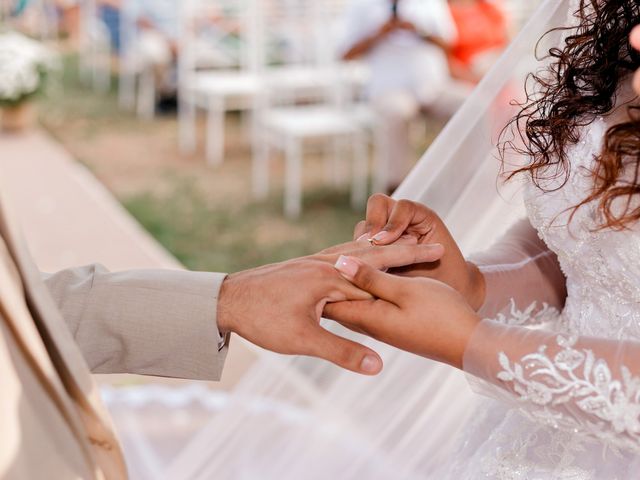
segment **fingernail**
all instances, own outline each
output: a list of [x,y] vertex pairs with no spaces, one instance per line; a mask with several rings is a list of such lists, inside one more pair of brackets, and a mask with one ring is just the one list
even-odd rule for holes
[[363,359],[360,366],[362,372],[370,374],[374,374],[379,372],[381,368],[381,363],[378,357],[371,354],[367,354]]
[[382,231],[378,233],[371,239],[375,242],[379,242],[383,243],[391,238],[391,234],[386,231]]
[[341,255],[338,259],[334,267],[345,276],[350,279],[354,278],[357,273],[359,267],[357,263],[350,257],[345,256]]
[[368,232],[359,237],[356,241],[368,240],[370,237],[370,233]]

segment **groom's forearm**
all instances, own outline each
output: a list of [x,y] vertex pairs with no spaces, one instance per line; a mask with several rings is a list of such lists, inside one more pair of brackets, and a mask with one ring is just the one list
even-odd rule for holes
[[130,373],[189,379],[219,380],[228,348],[218,332],[216,321],[218,296],[225,274],[164,270],[136,270],[112,274],[99,264],[62,271],[44,278],[89,366],[94,373]]

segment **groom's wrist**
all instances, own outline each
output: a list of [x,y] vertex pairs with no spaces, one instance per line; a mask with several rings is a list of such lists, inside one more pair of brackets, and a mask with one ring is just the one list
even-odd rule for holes
[[237,303],[240,289],[236,275],[229,275],[223,282],[220,288],[217,307],[216,321],[219,332],[223,336],[229,333],[236,331],[236,312],[234,307]]

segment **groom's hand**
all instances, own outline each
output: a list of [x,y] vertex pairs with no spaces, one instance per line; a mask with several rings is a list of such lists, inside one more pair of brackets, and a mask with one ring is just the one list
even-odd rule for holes
[[278,353],[314,356],[325,359],[349,370],[368,375],[378,374],[382,367],[382,361],[374,351],[362,345],[332,334],[320,326],[320,319],[325,306],[329,303],[351,300],[363,300],[371,298],[369,294],[356,287],[342,277],[333,266],[342,252],[357,257],[378,269],[390,268],[418,262],[433,262],[443,254],[442,246],[424,245],[395,245],[387,247],[373,247],[367,242],[352,242],[312,256],[258,268],[230,275],[223,283],[218,302],[218,328],[223,332],[233,332],[259,346]]
[[418,244],[438,243],[444,247],[445,252],[440,261],[434,263],[418,264],[396,269],[392,273],[408,276],[433,278],[445,283],[459,291],[474,309],[479,309],[485,301],[484,278],[474,263],[467,262],[445,224],[435,212],[422,204],[407,200],[396,200],[383,194],[377,194],[370,197],[367,205],[366,218],[355,227],[354,238],[371,238],[376,245],[390,245],[401,239],[413,238]]

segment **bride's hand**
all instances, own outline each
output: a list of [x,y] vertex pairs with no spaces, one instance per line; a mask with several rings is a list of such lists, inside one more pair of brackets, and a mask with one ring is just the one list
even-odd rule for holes
[[[630,38],[631,45],[636,49],[640,51],[640,25],[635,27],[632,31]],[[640,94],[640,68],[635,74],[633,82],[634,87],[637,93]]]
[[354,237],[358,239],[372,238],[376,245],[389,245],[399,240],[413,237],[420,244],[437,243],[443,245],[445,252],[439,262],[427,264],[418,264],[392,271],[403,276],[424,277],[437,279],[458,290],[475,310],[479,309],[484,302],[485,290],[484,277],[473,263],[466,261],[446,226],[436,213],[420,203],[404,200],[395,200],[385,195],[377,194],[368,199],[366,219],[356,226]]
[[469,339],[480,319],[470,307],[461,294],[440,281],[424,278],[407,278],[380,272],[356,258],[342,256],[335,265],[342,275],[360,289],[370,293],[376,299],[344,302],[327,305],[324,311],[324,316],[393,346],[428,358],[449,364],[457,368],[462,368],[463,358]]

